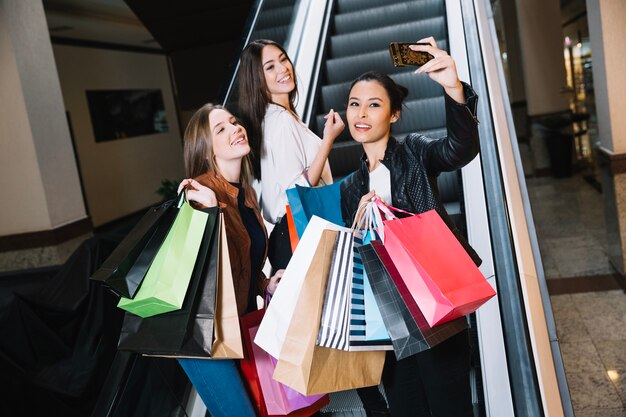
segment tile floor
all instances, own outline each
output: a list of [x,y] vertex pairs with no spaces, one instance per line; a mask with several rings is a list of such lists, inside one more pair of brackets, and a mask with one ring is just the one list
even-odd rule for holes
[[[552,295],[551,299],[569,388],[576,417],[626,417],[626,296],[622,290],[605,291]],[[602,199],[602,195],[578,176],[565,179],[539,178],[528,179],[527,184],[545,272],[547,279],[565,279],[583,276],[589,277],[613,273],[606,255],[606,237]]]

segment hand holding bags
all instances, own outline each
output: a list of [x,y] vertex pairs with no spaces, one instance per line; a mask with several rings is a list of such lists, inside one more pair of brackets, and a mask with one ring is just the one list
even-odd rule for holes
[[101,281],[119,296],[130,298],[134,297],[145,275],[175,219],[177,211],[176,200],[170,200],[156,207],[151,207],[115,249],[102,265],[89,279]]
[[[294,311],[282,347],[273,378],[306,395],[326,393],[367,386],[378,385],[380,381],[384,364],[385,352],[377,351],[352,352],[316,346],[316,341],[319,331],[321,310],[337,235],[336,231],[324,230],[297,298],[297,307]],[[276,303],[275,297],[269,307]]]
[[[384,244],[391,258],[428,323],[431,327],[473,312],[481,305],[494,296],[495,292],[454,235],[434,209],[426,212],[408,217],[383,221],[384,229]],[[377,199],[380,208],[388,212],[389,207]]]
[[180,207],[174,222],[149,269],[138,291],[133,299],[121,298],[118,307],[143,317],[146,317],[178,309],[182,306],[199,250],[209,215],[205,212],[200,210],[194,210],[185,200]]
[[[125,313],[117,349],[164,356],[195,357],[210,356],[213,339],[213,311],[215,304],[218,263],[219,209],[214,208],[205,210],[209,215],[197,261],[194,267],[192,278],[181,309],[145,318],[129,313]],[[197,319],[196,325],[196,313],[199,310],[203,312]]]
[[[216,207],[206,210],[209,214],[209,219],[187,294],[182,309],[146,318],[126,312],[118,346],[119,350],[128,350],[156,356],[184,358],[241,358],[243,354],[241,337],[237,315],[235,295],[229,265],[229,258],[223,216]],[[233,317],[237,320],[233,324]]]

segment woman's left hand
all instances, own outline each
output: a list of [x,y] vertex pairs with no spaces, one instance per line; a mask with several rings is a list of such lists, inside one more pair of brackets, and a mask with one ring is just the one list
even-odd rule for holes
[[270,278],[269,277],[269,282],[267,288],[268,294],[273,295],[285,271],[284,269],[281,269],[276,271],[274,275]]
[[424,73],[428,74],[430,78],[442,86],[448,95],[456,101],[460,103],[465,103],[465,99],[463,87],[459,79],[455,63],[452,57],[449,56],[447,52],[438,48],[435,39],[431,37],[418,40],[417,43],[427,43],[431,46],[423,45],[411,45],[410,48],[415,51],[429,52],[434,58],[416,70],[415,73]]

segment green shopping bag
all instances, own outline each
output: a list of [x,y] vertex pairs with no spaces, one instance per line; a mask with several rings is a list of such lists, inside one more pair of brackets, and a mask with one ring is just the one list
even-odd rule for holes
[[194,209],[185,201],[179,202],[179,210],[172,226],[146,274],[141,286],[133,299],[121,297],[118,307],[144,318],[180,309],[184,300],[198,254],[206,224],[209,217],[208,213]]

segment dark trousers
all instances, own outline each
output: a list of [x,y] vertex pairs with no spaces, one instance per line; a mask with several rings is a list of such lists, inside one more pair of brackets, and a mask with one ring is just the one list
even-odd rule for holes
[[388,352],[383,373],[383,382],[391,414],[395,417],[409,416],[414,417],[473,417],[470,384],[470,355],[469,332],[465,330],[431,349],[401,360],[397,361],[393,352]]
[[276,270],[287,268],[286,267],[290,260],[292,255],[291,246],[288,228],[287,218],[284,216],[274,227],[269,237],[268,246],[268,258],[272,267],[272,276]]

